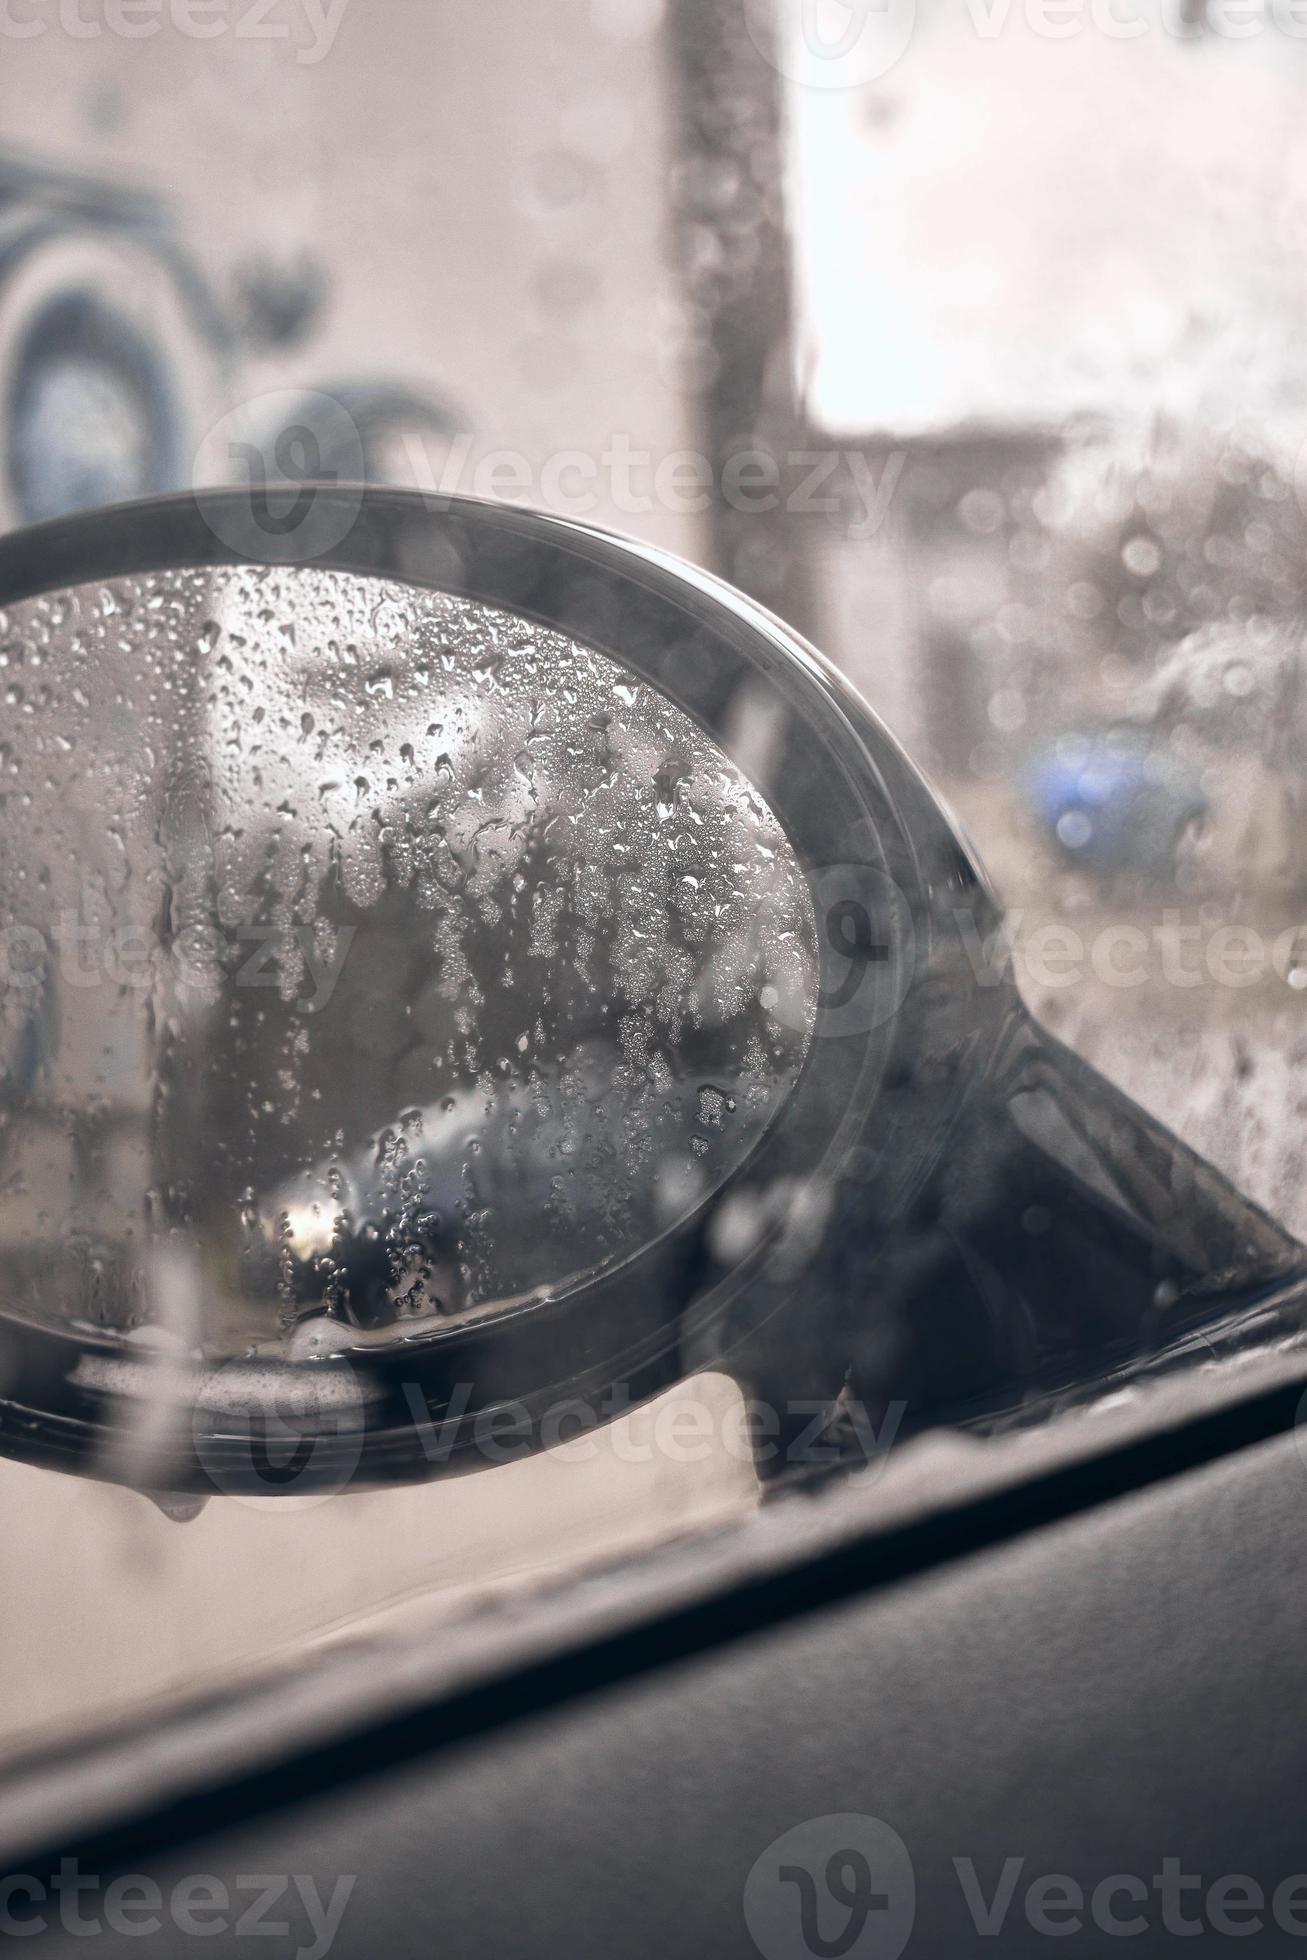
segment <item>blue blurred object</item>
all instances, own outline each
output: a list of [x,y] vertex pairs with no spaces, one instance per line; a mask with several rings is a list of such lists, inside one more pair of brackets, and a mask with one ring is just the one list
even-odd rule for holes
[[1027,774],[1027,795],[1035,816],[1063,857],[1102,875],[1129,871],[1152,877],[1170,877],[1174,871],[1177,845],[1187,825],[1208,815],[1209,802],[1198,782],[1170,758],[1149,748],[1146,739],[1113,732],[1064,736],[1032,759]]

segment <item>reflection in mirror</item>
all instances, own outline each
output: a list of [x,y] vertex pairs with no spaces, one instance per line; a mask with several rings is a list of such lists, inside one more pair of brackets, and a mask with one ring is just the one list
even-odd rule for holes
[[418,1337],[570,1286],[643,1247],[697,1206],[753,1149],[797,1080],[810,1033],[816,969],[815,921],[801,868],[765,800],[697,725],[620,661],[482,604],[339,573],[220,570],[154,574],[65,592],[11,608],[0,636],[7,723],[0,755],[4,798],[16,816],[0,842],[7,984],[0,991],[0,1228],[11,1312],[151,1341],[177,1337],[216,1360],[258,1351],[296,1360]]

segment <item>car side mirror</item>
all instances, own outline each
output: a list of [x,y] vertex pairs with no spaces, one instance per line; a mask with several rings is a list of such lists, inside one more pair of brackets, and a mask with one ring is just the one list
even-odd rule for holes
[[851,1406],[904,1406],[910,1424],[981,1421],[1162,1356],[1212,1313],[1271,1298],[1303,1265],[1299,1248],[1203,1164],[1032,1024],[1001,961],[998,905],[950,817],[884,729],[840,678],[777,620],[700,571],[599,531],[501,507],[315,484],[303,525],[272,527],[250,492],[206,492],[82,516],[0,541],[5,700],[0,903],[7,983],[0,991],[0,1450],[170,1493],[277,1489],[277,1461],[293,1463],[296,1488],[407,1480],[483,1462],[477,1435],[510,1407],[537,1441],[564,1403],[606,1419],[699,1366],[725,1368],[774,1413],[773,1436],[821,1427],[837,1447]]

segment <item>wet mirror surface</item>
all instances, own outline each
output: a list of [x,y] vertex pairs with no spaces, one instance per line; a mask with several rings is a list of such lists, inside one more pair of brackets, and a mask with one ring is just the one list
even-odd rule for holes
[[670,1228],[743,1162],[787,1097],[803,1063],[815,996],[815,925],[807,885],[783,833],[757,790],[690,719],[611,656],[469,601],[332,572],[184,571],[86,587],[12,608],[0,644],[6,700],[0,890],[7,919],[0,1119],[7,1310],[139,1338],[168,1335],[219,1359],[256,1350],[297,1360],[430,1334],[513,1303],[564,1290]]

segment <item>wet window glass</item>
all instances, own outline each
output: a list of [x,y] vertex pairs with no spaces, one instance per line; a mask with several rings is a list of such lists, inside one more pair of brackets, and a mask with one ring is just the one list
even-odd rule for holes
[[[0,15],[0,1539],[12,1567],[68,1555],[14,1605],[0,1754],[85,1733],[337,1638],[419,1636],[502,1590],[522,1595],[847,1478],[875,1505],[929,1464],[955,1496],[986,1448],[1075,1449],[1092,1420],[1146,1423],[1154,1386],[1217,1396],[1235,1363],[1273,1369],[1298,1339],[1307,1090],[1307,393],[1303,346],[1307,46],[1293,8],[1198,1],[539,0],[528,10],[370,0],[96,9],[28,0]],[[84,1625],[94,1601],[100,1666],[50,1629]]]

